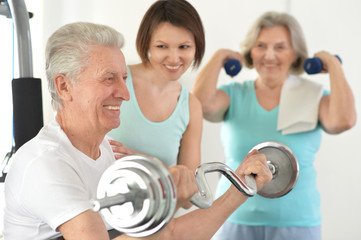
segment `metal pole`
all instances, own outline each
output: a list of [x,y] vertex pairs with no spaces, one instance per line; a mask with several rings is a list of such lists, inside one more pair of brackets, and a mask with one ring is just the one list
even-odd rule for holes
[[15,26],[16,31],[17,35],[18,53],[19,61],[19,70],[20,78],[32,78],[33,76],[32,50],[30,30],[29,21],[29,14],[26,7],[24,0],[8,0],[10,9]]

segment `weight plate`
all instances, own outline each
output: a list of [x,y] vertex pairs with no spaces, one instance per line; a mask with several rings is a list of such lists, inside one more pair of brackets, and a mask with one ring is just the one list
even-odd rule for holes
[[271,198],[277,198],[283,196],[293,189],[297,182],[299,174],[299,165],[297,160],[292,150],[285,145],[278,142],[271,141],[267,142],[264,142],[257,145],[251,150],[256,149],[260,152],[259,153],[265,154],[268,164],[269,162],[270,170],[274,165],[275,171],[273,174],[273,179],[258,192],[258,194],[264,197]]
[[[138,155],[129,155],[118,160],[104,172],[99,183],[97,196],[99,200],[105,197],[114,195],[115,184],[121,185],[124,184],[129,188],[129,193],[115,192],[127,197],[132,199],[124,204],[118,204],[114,206],[104,208],[100,210],[104,218],[113,228],[130,236],[137,237],[143,237],[151,235],[155,233],[168,224],[172,217],[176,206],[176,189],[172,178],[166,166],[159,160],[155,158]],[[135,192],[145,191],[147,198],[141,197],[137,199]],[[125,214],[127,210],[131,214]],[[130,212],[127,208],[132,208]]]
[[158,184],[158,198],[156,199],[160,206],[159,205],[158,211],[154,214],[155,220],[145,231],[140,231],[134,234],[128,234],[129,236],[138,237],[143,237],[151,235],[157,232],[161,229],[167,225],[172,218],[175,210],[177,198],[176,197],[176,191],[174,183],[172,178],[166,166],[158,159],[154,157],[140,157],[142,158],[135,160],[145,166],[149,170],[152,177]]
[[[122,196],[127,196],[128,200],[123,203],[115,204],[112,206],[101,209],[100,212],[108,223],[119,231],[121,232],[132,231],[128,229],[138,230],[139,226],[144,230],[154,222],[154,219],[152,220],[155,202],[150,200],[154,198],[154,183],[147,175],[139,169],[135,168],[124,168],[123,163],[117,163],[109,169],[103,174],[98,186],[97,198],[100,199],[106,197],[116,196],[116,194],[120,194]],[[141,192],[145,192],[146,197],[140,197],[136,195]]]

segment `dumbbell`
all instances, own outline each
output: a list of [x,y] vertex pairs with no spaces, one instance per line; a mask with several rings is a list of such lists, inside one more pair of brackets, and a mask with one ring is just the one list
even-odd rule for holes
[[[176,204],[176,189],[172,178],[167,169],[161,161],[155,158],[138,155],[130,155],[122,158],[118,160],[104,172],[99,182],[97,192],[97,199],[92,201],[94,211],[99,211],[107,222],[115,229],[130,236],[139,237],[143,237],[154,234],[167,225],[173,215]],[[262,196],[271,198],[280,197],[290,192],[297,182],[299,169],[297,160],[291,150],[286,146],[280,143],[274,142],[265,142],[257,145],[253,148],[266,155],[268,165],[273,175],[273,179],[262,190],[258,192]],[[252,198],[257,192],[256,182],[252,176],[246,176],[246,184],[225,164],[219,162],[205,163],[199,166],[196,171],[195,176],[199,190],[200,191],[191,198],[192,203],[200,208],[207,208],[211,206],[213,202],[212,194],[205,178],[205,174],[211,172],[219,172],[226,176],[241,193]]]
[[241,62],[236,59],[230,59],[224,64],[224,68],[227,74],[233,77],[234,76],[235,76],[241,71],[242,67],[240,63]]
[[[316,57],[314,58],[307,58],[304,63],[304,69],[306,73],[311,74],[315,74],[320,73],[323,69],[323,64],[320,58]],[[342,64],[342,62],[341,58],[337,55],[334,56],[337,58]]]

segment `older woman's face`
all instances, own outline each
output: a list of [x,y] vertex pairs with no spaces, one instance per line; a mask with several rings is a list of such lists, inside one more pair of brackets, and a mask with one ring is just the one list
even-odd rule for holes
[[251,56],[254,66],[258,73],[260,77],[263,81],[283,81],[287,78],[289,70],[292,64],[296,59],[296,55],[293,49],[289,31],[286,27],[282,26],[274,26],[276,27],[262,28],[254,45],[251,50]]
[[106,133],[112,129],[118,127],[120,123],[119,117],[121,104],[123,100],[129,100],[129,93],[126,86],[127,70],[124,57],[122,53],[117,47],[96,46],[90,55],[90,64],[82,73],[74,86],[74,90],[72,95],[73,99],[73,107],[77,116],[75,119],[80,119],[78,123],[100,133]]

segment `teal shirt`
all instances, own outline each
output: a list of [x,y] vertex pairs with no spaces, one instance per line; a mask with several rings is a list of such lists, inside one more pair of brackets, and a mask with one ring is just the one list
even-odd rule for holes
[[122,103],[120,111],[120,126],[117,128],[110,131],[108,135],[115,140],[119,141],[127,147],[141,153],[144,153],[156,157],[168,166],[176,165],[181,141],[184,132],[185,132],[189,122],[189,93],[183,85],[178,101],[177,105],[170,117],[164,121],[160,122],[154,122],[150,121],[142,114],[135,95],[131,73],[128,67],[128,78],[126,82],[130,95],[130,100]]
[[[299,178],[297,183],[293,190],[283,197],[271,199],[257,195],[249,199],[230,216],[229,221],[238,224],[260,226],[278,226],[282,227],[291,226],[313,226],[320,225],[321,221],[320,204],[320,195],[316,185],[316,171],[314,165],[315,155],[320,147],[322,130],[319,123],[315,130],[294,134],[282,135],[281,131],[277,131],[277,123],[279,107],[277,107],[268,112],[259,105],[255,92],[254,81],[248,81],[243,83],[237,83],[235,82],[219,87],[229,95],[230,99],[230,106],[226,113],[221,132],[221,140],[224,147],[226,158],[226,164],[235,170],[250,150],[256,145],[265,141],[275,141],[280,142],[288,146],[295,154],[299,162],[300,169]],[[230,185],[229,181],[222,176],[218,185],[217,192],[217,196],[220,196]]]

